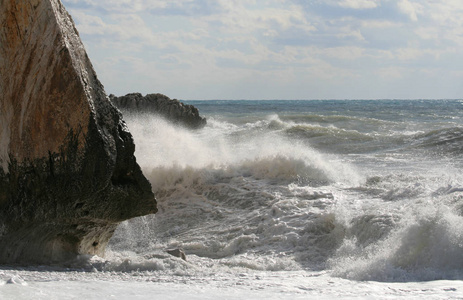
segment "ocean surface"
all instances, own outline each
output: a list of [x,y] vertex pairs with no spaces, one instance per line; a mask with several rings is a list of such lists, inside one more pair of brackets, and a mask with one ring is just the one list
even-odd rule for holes
[[[235,101],[185,101],[196,106],[209,122],[205,128],[195,131],[179,128],[154,115],[124,115],[135,140],[137,160],[151,183],[158,201],[159,213],[122,222],[111,241],[105,257],[85,257],[66,266],[0,267],[0,299],[83,299],[218,299],[308,299],[357,298],[463,299],[463,100],[411,100]],[[180,248],[186,253],[186,261],[168,254],[165,250]]]

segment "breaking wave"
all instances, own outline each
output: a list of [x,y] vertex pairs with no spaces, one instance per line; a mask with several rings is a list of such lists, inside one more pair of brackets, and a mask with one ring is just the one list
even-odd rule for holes
[[[159,212],[154,216],[147,216],[127,221],[119,226],[110,244],[112,260],[105,266],[111,270],[169,270],[174,273],[197,272],[205,264],[216,270],[230,268],[273,271],[288,270],[326,270],[339,277],[361,280],[396,281],[448,278],[462,278],[463,258],[463,237],[458,230],[463,224],[463,187],[461,173],[450,160],[449,165],[433,164],[427,153],[442,153],[444,147],[448,153],[458,154],[462,132],[460,126],[440,129],[407,128],[389,121],[367,118],[335,116],[286,116],[270,115],[242,117],[234,119],[222,117],[209,118],[207,127],[200,131],[192,131],[176,127],[159,118],[132,116],[127,119],[137,145],[136,156],[152,186],[158,201]],[[189,259],[185,262],[167,255],[164,249],[182,248]]]

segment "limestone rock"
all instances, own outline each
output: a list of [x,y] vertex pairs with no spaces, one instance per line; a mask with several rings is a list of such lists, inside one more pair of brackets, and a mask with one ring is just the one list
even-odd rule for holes
[[118,223],[129,218],[156,212],[156,202],[149,183],[143,175],[134,157],[135,145],[119,111],[112,105],[99,82],[72,20],[59,0],[0,0],[0,253],[0,263],[46,263],[71,259],[79,254],[102,254],[107,243]]
[[176,257],[183,259],[185,262],[186,260],[186,256],[183,250],[181,249],[175,248],[177,249],[168,249],[167,252],[169,254]]
[[140,93],[133,93],[118,97],[110,94],[110,98],[114,105],[115,105],[124,112],[139,113],[150,113],[157,114],[174,123],[190,128],[195,129],[204,127],[206,124],[206,119],[200,116],[197,108],[192,105],[187,105],[176,99],[172,99],[162,94],[149,94],[143,97]]

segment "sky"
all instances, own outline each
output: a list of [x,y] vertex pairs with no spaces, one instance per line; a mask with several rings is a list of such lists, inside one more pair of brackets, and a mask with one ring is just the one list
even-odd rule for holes
[[211,0],[61,0],[72,16],[99,78],[108,94],[123,95],[133,92],[148,93],[162,93],[170,97],[185,100],[236,99],[456,99],[463,98],[463,1],[457,0]]

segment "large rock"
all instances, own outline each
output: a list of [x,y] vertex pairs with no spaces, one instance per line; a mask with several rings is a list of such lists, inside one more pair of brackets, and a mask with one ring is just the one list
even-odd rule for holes
[[133,93],[118,97],[110,94],[110,98],[114,105],[115,105],[124,112],[135,113],[150,113],[159,115],[170,121],[170,122],[194,129],[201,128],[206,125],[206,119],[200,116],[197,108],[192,105],[187,105],[175,99],[171,99],[163,94],[148,94],[144,97],[139,93]]
[[0,263],[46,263],[70,259],[79,254],[102,254],[107,243],[118,223],[129,218],[156,212],[156,203],[149,183],[143,175],[133,155],[135,147],[132,138],[119,112],[110,102],[98,80],[71,18],[59,0],[0,0],[0,248]]

